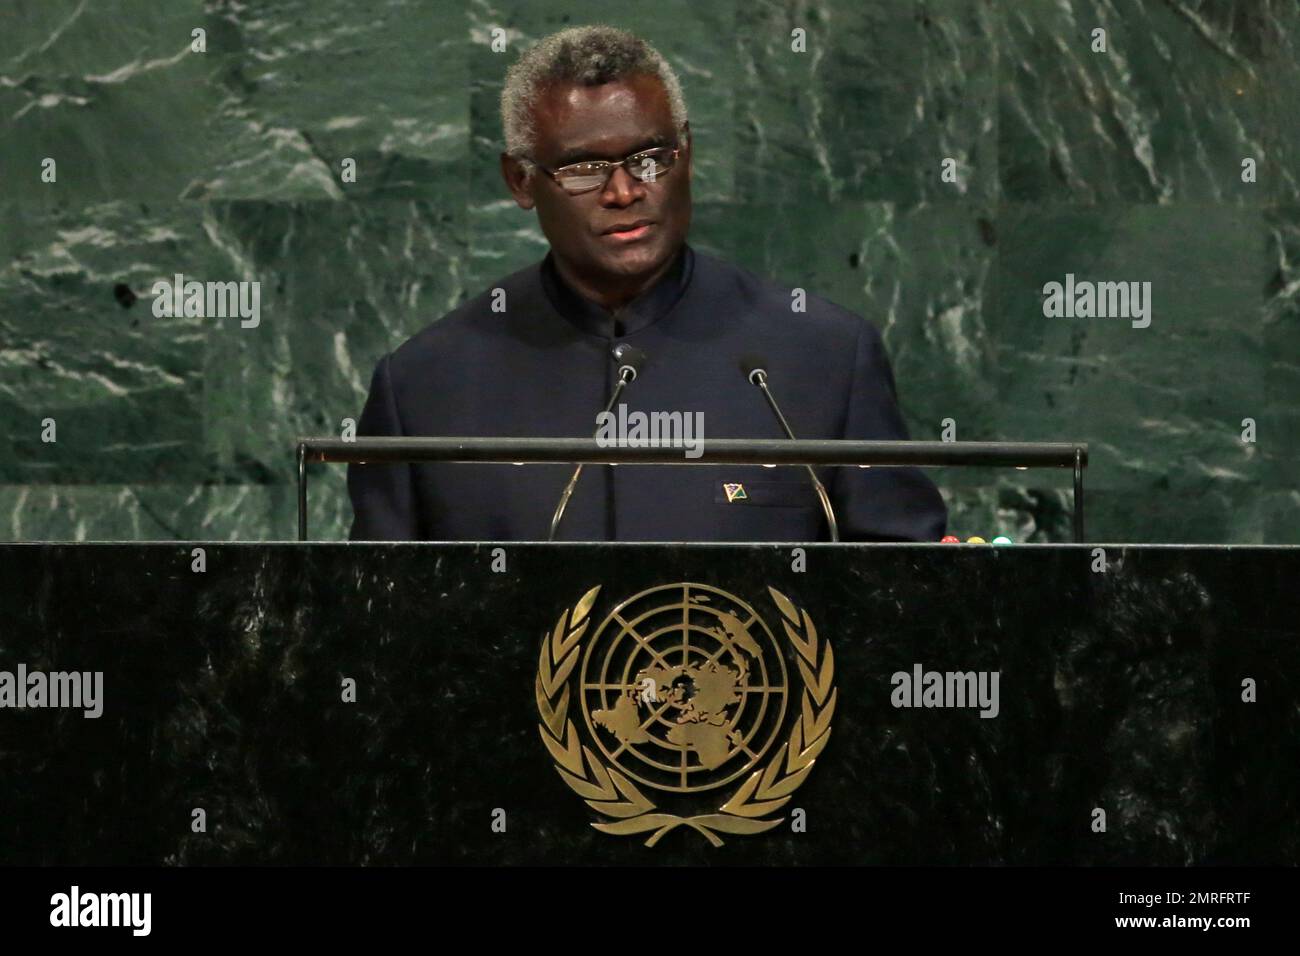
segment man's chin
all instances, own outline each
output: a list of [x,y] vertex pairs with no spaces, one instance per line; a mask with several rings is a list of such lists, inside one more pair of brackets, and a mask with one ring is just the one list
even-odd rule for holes
[[659,241],[650,243],[629,245],[622,248],[602,249],[597,261],[602,269],[609,274],[628,277],[650,274],[663,265],[668,256],[668,252]]

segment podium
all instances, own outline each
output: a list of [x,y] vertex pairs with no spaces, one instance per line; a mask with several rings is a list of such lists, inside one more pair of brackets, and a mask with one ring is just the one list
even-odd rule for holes
[[0,708],[0,863],[7,864],[900,864],[1295,864],[1300,861],[1298,549],[1097,545],[727,545],[168,542],[0,545],[0,672],[102,673],[102,715],[45,706]]

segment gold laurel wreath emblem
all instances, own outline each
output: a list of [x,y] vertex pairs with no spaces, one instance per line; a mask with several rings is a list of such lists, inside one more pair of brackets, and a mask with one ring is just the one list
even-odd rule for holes
[[783,617],[784,629],[795,650],[804,687],[800,716],[793,724],[791,734],[764,768],[756,769],[715,813],[685,817],[656,811],[656,806],[618,768],[605,766],[581,740],[568,714],[570,702],[569,678],[578,661],[581,642],[590,622],[590,612],[601,586],[597,585],[585,594],[570,611],[563,612],[541,647],[535,690],[540,719],[539,731],[563,781],[594,809],[614,821],[592,823],[597,830],[614,835],[633,835],[654,831],[644,844],[650,848],[679,825],[699,831],[715,848],[724,845],[718,834],[757,834],[781,825],[785,817],[769,818],[787,803],[809,773],[829,739],[837,692],[833,686],[834,662],[830,641],[820,641],[809,615],[772,587],[767,588]]

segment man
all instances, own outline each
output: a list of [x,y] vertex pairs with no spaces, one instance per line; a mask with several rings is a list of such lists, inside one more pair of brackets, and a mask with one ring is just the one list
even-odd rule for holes
[[[610,350],[623,342],[644,352],[647,363],[620,399],[627,411],[700,413],[709,438],[785,438],[763,397],[739,368],[742,356],[761,356],[786,417],[799,439],[906,439],[892,374],[878,331],[855,314],[809,295],[804,312],[794,310],[792,292],[690,248],[692,142],[677,76],[655,49],[629,33],[602,26],[564,30],[540,41],[510,69],[501,100],[506,146],[500,170],[518,207],[535,212],[552,249],[542,262],[515,273],[414,336],[378,363],[358,429],[359,435],[591,437],[618,375]],[[810,541],[827,537],[827,523],[806,469],[688,465],[586,466],[558,529],[557,540]],[[572,467],[560,465],[375,463],[349,466],[348,483],[355,514],[351,539],[408,540],[544,540]],[[947,514],[936,489],[916,468],[821,468],[843,540],[939,540]]]

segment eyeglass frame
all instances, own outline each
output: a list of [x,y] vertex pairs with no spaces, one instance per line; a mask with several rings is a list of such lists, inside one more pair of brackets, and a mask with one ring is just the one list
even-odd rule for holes
[[[526,155],[518,157],[523,161],[545,172],[568,196],[580,195],[607,188],[616,168],[622,166],[636,182],[643,183],[647,181],[637,178],[627,164],[630,160],[656,150],[669,150],[672,155],[672,163],[664,169],[670,169],[675,166],[682,152],[680,142],[675,146],[655,146],[639,150],[617,161],[605,160],[582,160],[552,169]],[[604,182],[599,185],[573,192],[564,187],[557,174],[561,171],[574,166],[595,163],[608,163]]]

